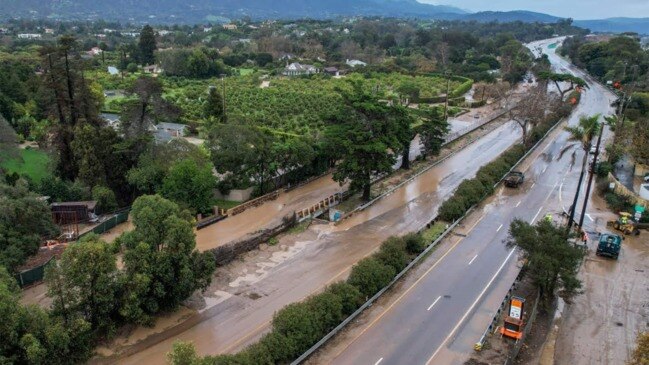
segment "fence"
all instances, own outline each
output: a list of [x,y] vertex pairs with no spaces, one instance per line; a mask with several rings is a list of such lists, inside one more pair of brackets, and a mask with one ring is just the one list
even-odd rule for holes
[[615,184],[614,192],[619,195],[625,196],[631,200],[634,204],[644,206],[645,208],[649,208],[649,201],[642,198],[637,194],[630,190],[620,182],[609,172],[608,178],[609,182]]
[[281,223],[274,227],[256,232],[250,237],[237,241],[233,242],[208,250],[210,252],[214,255],[217,266],[221,266],[230,262],[243,253],[248,252],[259,247],[259,245],[267,241],[271,238],[281,233],[294,226],[296,222],[296,218],[294,214],[283,218]]
[[43,280],[44,275],[45,271],[45,267],[52,261],[53,257],[45,263],[39,266],[19,273],[14,275],[15,278],[21,288],[28,286],[35,283]]
[[308,208],[302,209],[296,212],[297,220],[301,221],[311,217],[315,217],[331,207],[341,202],[343,198],[343,194],[339,192],[332,195],[322,200]]
[[112,216],[92,229],[79,235],[79,239],[80,238],[90,233],[101,234],[106,232],[118,225],[127,221],[130,211],[131,207],[129,207],[117,212]]
[[235,207],[231,208],[227,211],[227,216],[233,216],[243,212],[244,211],[249,208],[256,207],[268,201],[277,199],[279,195],[279,190],[270,193],[248,201]]

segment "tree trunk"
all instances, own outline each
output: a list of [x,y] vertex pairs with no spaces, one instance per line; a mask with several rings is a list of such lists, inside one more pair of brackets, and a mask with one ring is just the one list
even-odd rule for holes
[[76,126],[78,118],[75,101],[74,96],[74,91],[72,78],[70,73],[70,69],[68,56],[67,49],[65,52],[65,67],[67,82],[68,91],[68,95],[70,100],[70,104],[71,120],[73,126]]
[[410,168],[410,163],[409,159],[410,145],[410,141],[403,145],[402,160],[401,168],[405,170],[411,169]]
[[368,179],[368,182],[364,185],[363,190],[362,200],[366,202],[370,200],[371,196],[371,184]]

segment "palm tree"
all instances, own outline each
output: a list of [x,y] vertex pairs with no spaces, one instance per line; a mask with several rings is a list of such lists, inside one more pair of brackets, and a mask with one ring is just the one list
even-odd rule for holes
[[[601,125],[599,121],[600,115],[598,114],[591,116],[581,116],[577,126],[568,126],[564,129],[571,134],[570,140],[579,142],[584,152],[584,156],[582,162],[582,167],[575,196],[570,211],[570,216],[568,224],[568,230],[570,230],[572,226],[578,198],[581,186],[586,169],[589,153],[592,146],[592,141],[594,137],[600,131]],[[580,227],[583,223],[583,217],[585,213],[586,204],[585,202],[580,221]],[[588,197],[586,195],[586,202],[587,202]],[[592,170],[591,172],[591,181],[592,179]]]

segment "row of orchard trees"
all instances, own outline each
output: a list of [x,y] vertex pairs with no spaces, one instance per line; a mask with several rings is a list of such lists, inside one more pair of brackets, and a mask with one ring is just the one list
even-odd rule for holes
[[[279,172],[287,172],[314,165],[323,160],[325,166],[337,166],[333,178],[342,184],[349,180],[352,190],[363,191],[363,199],[370,199],[370,183],[373,177],[391,172],[399,154],[409,148],[415,134],[420,134],[427,153],[434,154],[438,152],[448,128],[447,122],[433,110],[423,117],[421,124],[407,108],[396,103],[386,103],[363,87],[362,81],[356,80],[349,90],[339,90],[342,96],[342,104],[332,108],[324,118],[325,126],[321,136],[314,138],[277,132],[241,121],[227,120],[217,113],[216,122],[210,129],[207,145],[216,170],[232,172],[234,177],[255,180],[260,188],[260,193],[266,191],[264,184]],[[408,167],[407,161],[403,166]]]

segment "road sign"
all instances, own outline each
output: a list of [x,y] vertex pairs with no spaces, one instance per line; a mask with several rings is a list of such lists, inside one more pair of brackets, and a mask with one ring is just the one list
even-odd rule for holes
[[513,296],[510,301],[510,306],[509,317],[515,318],[521,320],[522,318],[523,310],[525,299],[519,297]]

